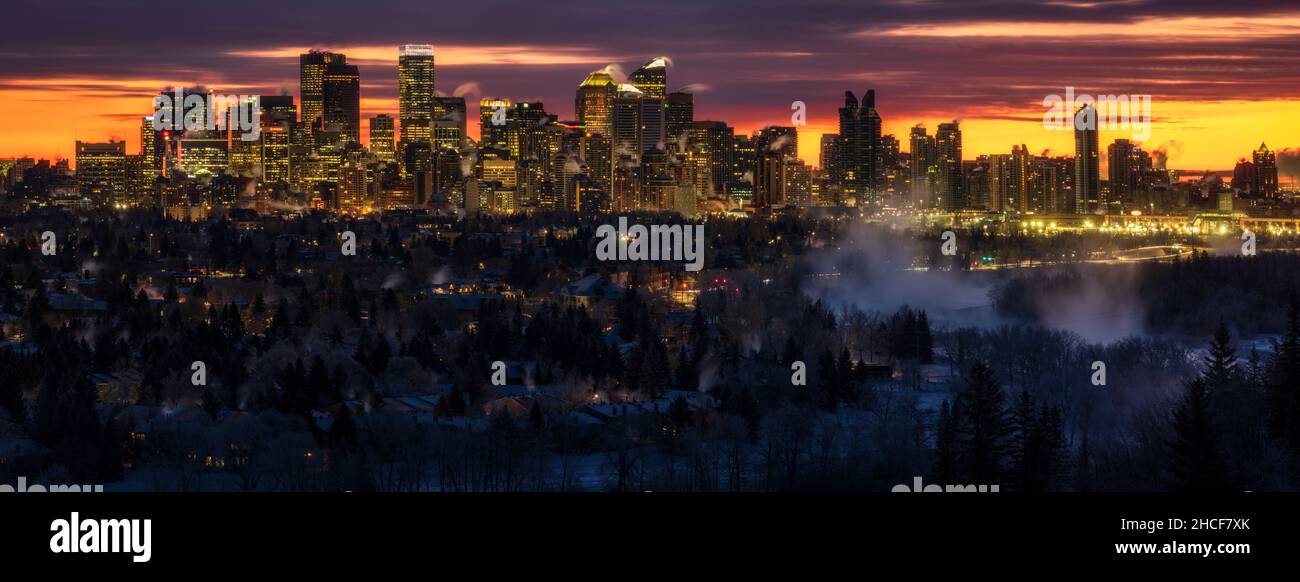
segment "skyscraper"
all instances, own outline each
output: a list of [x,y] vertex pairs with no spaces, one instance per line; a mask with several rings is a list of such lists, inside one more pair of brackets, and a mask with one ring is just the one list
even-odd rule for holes
[[442,96],[434,98],[433,119],[431,123],[432,139],[434,143],[434,149],[438,151],[451,150],[459,151],[463,145],[467,136],[466,131],[466,121],[467,117],[466,106],[464,97],[452,97]]
[[481,148],[491,148],[504,151],[508,151],[508,143],[506,117],[512,105],[511,100],[505,99],[482,98],[479,105],[480,127],[480,137],[479,142]]
[[297,110],[291,96],[263,96],[261,100],[262,112],[260,139],[262,143],[262,170],[260,177],[264,184],[288,184],[292,178],[292,139],[297,117]]
[[759,208],[769,208],[779,206],[785,203],[786,170],[785,157],[779,150],[767,150],[758,152],[754,184],[754,204]]
[[868,90],[860,104],[852,92],[846,91],[844,106],[839,109],[839,132],[840,140],[836,148],[838,157],[835,166],[840,179],[838,184],[846,195],[857,197],[859,204],[876,197],[882,181],[880,151],[881,119],[875,108],[875,90]]
[[[747,135],[738,133],[733,135],[732,156],[732,183],[743,183],[752,186],[754,182],[755,167],[757,162],[757,153],[754,140]],[[752,195],[753,189],[748,189],[748,195]]]
[[818,165],[823,175],[836,182],[838,181],[838,168],[835,162],[837,155],[836,150],[838,142],[840,138],[839,134],[826,133],[821,136],[820,144]]
[[577,119],[589,133],[601,134],[607,138],[611,136],[611,111],[617,92],[617,85],[608,73],[602,70],[590,73],[577,89],[575,100],[575,115]]
[[1276,197],[1278,193],[1278,171],[1275,154],[1262,142],[1259,148],[1252,153],[1252,161],[1255,167],[1256,181],[1252,186],[1257,194],[1268,198]]
[[691,145],[704,157],[707,168],[707,183],[703,184],[697,183],[697,191],[704,193],[708,197],[724,197],[725,184],[732,180],[732,160],[733,130],[726,123],[718,121],[695,121],[692,126]]
[[666,96],[666,70],[669,61],[667,57],[660,56],[649,61],[631,73],[628,77],[628,83],[635,87],[648,99],[663,100]]
[[92,204],[99,207],[121,207],[127,203],[126,147],[125,141],[112,141],[105,143],[92,143],[77,141],[75,145],[76,159],[76,180],[80,195],[91,200]]
[[936,146],[934,137],[928,135],[926,127],[917,124],[910,131],[910,143],[909,164],[911,187],[912,206],[917,209],[928,209],[934,207],[934,185],[933,181],[936,156]]
[[377,159],[386,162],[393,162],[396,158],[394,142],[394,121],[391,116],[384,114],[379,114],[370,118],[369,133],[369,139],[370,149]]
[[155,176],[160,175],[163,144],[159,133],[153,126],[154,119],[151,115],[142,119],[140,155],[144,158],[145,167]]
[[1110,199],[1128,206],[1140,206],[1147,193],[1152,174],[1152,163],[1150,155],[1139,147],[1126,139],[1117,139],[1108,149],[1108,175],[1110,190]]
[[1080,116],[1092,115],[1094,120],[1097,112],[1093,107],[1086,105],[1075,113],[1074,124],[1075,158],[1073,188],[1075,200],[1075,212],[1082,214],[1092,213],[1103,202],[1100,198],[1099,155],[1098,135],[1095,123],[1080,123]]
[[430,140],[432,135],[431,124],[434,118],[435,80],[435,58],[433,45],[410,44],[399,47],[398,69],[399,113],[401,140],[405,142]]
[[811,185],[812,179],[811,168],[801,160],[796,157],[788,157],[784,159],[783,191],[785,203],[791,205],[805,208],[811,206],[813,202]]
[[963,207],[962,152],[962,138],[958,121],[940,124],[935,135],[935,170],[934,189],[936,206],[944,210],[956,210]]
[[1026,145],[1022,144],[1017,146],[1013,146],[1010,161],[1009,188],[1012,194],[1010,209],[1023,213],[1030,212],[1040,212],[1042,208],[1042,200],[1034,196],[1031,187],[1033,176],[1032,159]]
[[678,142],[685,136],[687,137],[692,127],[693,119],[693,94],[677,91],[667,95],[665,104],[664,125],[665,141],[671,144]]
[[323,91],[325,71],[331,63],[346,61],[344,55],[321,51],[311,51],[300,56],[300,85],[301,121],[303,125],[309,128],[318,127],[323,113]]
[[798,158],[798,139],[797,128],[792,126],[768,126],[756,131],[754,138],[755,146],[760,156],[766,151],[774,151],[780,153],[783,157]]
[[619,87],[619,95],[615,98],[611,116],[613,144],[616,159],[619,154],[627,154],[637,161],[641,154],[656,147],[664,141],[663,107],[661,99],[648,98],[638,88],[625,84]]
[[354,143],[360,143],[360,88],[359,71],[356,66],[346,64],[346,60],[344,56],[341,61],[326,65],[322,82],[322,105],[323,129],[328,132],[337,133],[341,139]]

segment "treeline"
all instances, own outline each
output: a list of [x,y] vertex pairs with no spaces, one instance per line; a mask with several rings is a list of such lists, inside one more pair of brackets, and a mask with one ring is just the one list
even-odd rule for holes
[[999,314],[1031,322],[1047,322],[1053,311],[1073,301],[1082,302],[1096,296],[1110,310],[1140,309],[1147,331],[1202,335],[1212,334],[1219,320],[1229,321],[1240,334],[1282,334],[1286,300],[1291,291],[1300,287],[1300,254],[1269,252],[1252,257],[1232,256],[1210,256],[1204,253],[1166,263],[1146,263],[1122,266],[1083,265],[1062,269],[1047,268],[1024,271],[997,286],[989,293]]

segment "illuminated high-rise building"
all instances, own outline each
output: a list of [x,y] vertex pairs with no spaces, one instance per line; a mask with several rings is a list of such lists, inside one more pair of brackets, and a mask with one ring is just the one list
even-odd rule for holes
[[785,203],[786,168],[784,155],[778,149],[769,149],[758,154],[754,179],[754,204],[759,208],[768,208],[780,206]]
[[669,62],[668,58],[660,56],[649,61],[631,73],[628,77],[628,83],[637,88],[646,98],[654,100],[664,100],[666,96],[666,71]]
[[881,135],[879,143],[880,172],[879,183],[879,192],[886,204],[896,204],[907,199],[907,169],[903,163],[899,141],[893,134]]
[[1036,156],[1032,162],[1032,180],[1030,184],[1031,196],[1037,205],[1034,211],[1048,214],[1072,212],[1073,208],[1065,208],[1062,203],[1067,181],[1068,169],[1066,162],[1067,158],[1058,157]]
[[574,177],[569,186],[569,193],[565,199],[578,211],[585,213],[608,213],[611,209],[610,201],[607,190],[585,175],[579,175]]
[[366,170],[363,164],[354,161],[350,161],[341,165],[338,171],[337,191],[339,211],[344,213],[358,215],[365,213],[368,207]]
[[291,182],[292,139],[294,129],[297,125],[297,109],[291,96],[263,96],[261,100],[262,114],[260,135],[262,160],[260,177],[263,184],[285,187]]
[[140,155],[144,157],[146,169],[150,170],[155,177],[161,173],[161,159],[163,146],[160,134],[154,127],[154,119],[152,115],[142,118]]
[[143,154],[138,155],[126,155],[125,160],[126,188],[126,205],[133,207],[146,206],[152,204],[155,199],[154,192],[154,185],[158,176],[157,172],[152,169],[150,157]]
[[754,181],[755,166],[757,162],[757,152],[755,142],[750,136],[738,133],[733,135],[732,156],[732,182],[748,184],[752,186]]
[[822,175],[834,181],[838,181],[838,171],[836,163],[837,154],[836,149],[840,138],[839,134],[829,133],[825,133],[820,137],[818,166],[821,171]]
[[723,197],[726,184],[733,180],[732,156],[734,132],[726,123],[718,121],[693,121],[690,141],[693,148],[702,155],[708,168],[707,179],[704,183],[697,181],[697,191],[706,194],[700,197]]
[[177,140],[176,151],[177,167],[186,174],[190,176],[214,176],[230,170],[230,140],[224,136],[218,136],[202,134],[198,136],[187,135]]
[[341,62],[330,63],[325,69],[322,84],[322,103],[323,129],[327,132],[336,133],[345,141],[360,144],[360,90],[359,69],[354,65],[347,65],[345,59]]
[[541,102],[518,102],[507,112],[507,144],[510,157],[516,165],[519,196],[517,200],[516,209],[535,205],[549,173],[553,156],[558,153],[559,139],[554,130],[553,119],[546,112]]
[[332,64],[346,62],[346,57],[340,54],[321,51],[313,51],[300,55],[300,90],[299,101],[301,105],[301,121],[303,126],[310,129],[319,128],[324,110],[324,80],[327,68]]
[[613,211],[617,213],[631,212],[638,210],[641,202],[641,187],[642,183],[640,169],[627,154],[616,157],[611,182],[611,198]]
[[934,187],[937,207],[947,211],[961,209],[965,203],[963,196],[962,163],[962,137],[958,121],[940,124],[935,135],[935,172]]
[[882,183],[880,147],[881,133],[881,119],[875,108],[875,90],[868,90],[860,103],[852,93],[846,90],[844,106],[839,109],[839,130],[840,140],[837,146],[836,169],[840,179],[839,185],[845,194],[857,198],[859,204],[876,197]]
[[516,188],[518,185],[518,177],[516,165],[513,160],[505,159],[484,159],[480,161],[480,179],[484,181],[493,182],[498,182],[503,186],[509,188]]
[[797,129],[792,126],[773,126],[765,127],[757,131],[754,136],[755,146],[760,155],[765,152],[770,151],[778,152],[784,157],[794,158],[798,157],[798,138]]
[[987,177],[987,199],[983,202],[986,210],[997,212],[1002,212],[1012,208],[1014,194],[1010,186],[1013,182],[1011,156],[1007,154],[991,154],[993,155],[982,156],[986,161],[985,173]]
[[617,84],[609,74],[603,70],[590,73],[577,89],[575,100],[575,117],[588,133],[600,134],[608,138],[612,133],[611,114],[614,100],[617,94]]
[[431,124],[434,118],[435,83],[435,58],[433,45],[410,44],[399,47],[398,69],[399,117],[402,142],[427,141],[432,138]]
[[1128,207],[1141,206],[1143,201],[1147,196],[1147,190],[1153,176],[1151,156],[1135,144],[1126,139],[1118,139],[1108,147],[1108,177],[1111,196],[1111,200],[1116,201]]
[[664,109],[662,99],[655,99],[648,97],[636,87],[625,84],[619,87],[619,95],[615,98],[611,116],[612,120],[613,145],[616,156],[626,154],[637,160],[643,152],[657,147],[664,142]]
[[79,194],[98,207],[124,208],[127,203],[126,145],[124,141],[112,141],[105,143],[92,143],[77,141],[75,145],[76,165],[76,178]]
[[1253,185],[1253,189],[1256,194],[1268,198],[1276,197],[1279,190],[1276,154],[1272,151],[1262,142],[1259,148],[1252,152],[1252,162],[1255,168],[1256,181]]
[[597,133],[585,132],[581,139],[581,157],[586,163],[592,180],[606,195],[605,204],[609,204],[612,191],[612,182],[614,158],[610,136]]
[[936,145],[934,137],[928,135],[925,126],[917,125],[910,130],[910,141],[909,166],[911,182],[911,195],[913,207],[917,209],[929,209],[934,207],[934,171],[936,159]]
[[405,144],[400,156],[402,156],[400,169],[402,177],[409,177],[416,176],[422,173],[434,171],[435,156],[430,142],[410,142]]
[[811,168],[801,160],[795,157],[786,157],[784,161],[783,176],[783,184],[782,188],[785,202],[790,205],[805,208],[809,207],[813,204],[812,189],[812,177]]
[[413,178],[405,178],[384,183],[378,189],[375,206],[383,210],[393,210],[411,208],[416,207],[416,184]]
[[667,173],[651,174],[642,168],[643,181],[641,187],[641,195],[635,206],[636,211],[670,211],[674,206],[677,184]]
[[1011,157],[1010,172],[1010,185],[1014,199],[1010,209],[1023,213],[1034,212],[1041,212],[1044,205],[1042,199],[1036,195],[1032,188],[1034,168],[1032,162],[1032,157],[1026,145],[1013,146]]
[[431,134],[435,151],[453,150],[458,151],[463,147],[467,138],[466,129],[466,104],[463,97],[435,97],[433,119],[431,123]]
[[694,111],[693,94],[677,91],[667,95],[665,103],[664,122],[665,140],[670,146],[679,142],[685,137],[689,137],[689,133],[692,128]]
[[507,115],[513,104],[507,99],[482,98],[479,105],[480,129],[480,138],[479,142],[480,148],[491,148],[505,151],[509,149],[509,142],[507,126]]
[[1075,212],[1082,214],[1092,213],[1105,202],[1101,197],[1100,187],[1098,134],[1095,123],[1080,123],[1081,115],[1083,120],[1090,114],[1094,120],[1097,112],[1092,106],[1086,105],[1075,113],[1074,124],[1075,157],[1073,187],[1075,202]]
[[394,121],[391,116],[384,114],[379,114],[370,118],[369,125],[369,138],[370,150],[378,160],[390,163],[396,160],[396,153],[394,141]]

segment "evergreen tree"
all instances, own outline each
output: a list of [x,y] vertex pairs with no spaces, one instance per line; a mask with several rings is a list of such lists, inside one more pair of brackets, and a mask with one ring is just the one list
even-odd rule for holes
[[1074,468],[1074,490],[1078,492],[1088,492],[1093,491],[1094,487],[1092,477],[1091,450],[1090,452],[1088,433],[1084,432]]
[[1204,360],[1206,368],[1202,376],[1210,393],[1231,392],[1241,377],[1237,361],[1237,355],[1227,325],[1221,322],[1216,330],[1207,355]]
[[796,361],[802,360],[803,354],[800,344],[796,339],[795,334],[792,333],[787,339],[783,350],[782,361],[784,367],[788,368]]
[[1027,390],[1022,390],[1014,412],[1013,420],[1016,435],[1014,449],[1012,453],[1017,490],[1024,492],[1039,490],[1043,471],[1040,461],[1042,457],[1042,434],[1040,430],[1042,418],[1037,415],[1032,398]]
[[915,335],[916,355],[924,365],[933,363],[933,340],[928,317],[925,311],[920,311],[919,315],[916,320],[914,335]]
[[936,424],[936,434],[932,469],[933,479],[940,483],[952,483],[956,481],[958,465],[956,435],[955,427],[957,420],[954,416],[955,410],[951,410],[946,399],[941,403]]
[[972,367],[957,395],[955,406],[960,407],[961,413],[956,430],[959,454],[960,477],[978,484],[999,484],[1005,475],[1005,460],[1012,445],[1013,427],[1007,406],[1006,395],[1000,386],[992,370],[982,362],[977,362]]
[[358,441],[357,428],[351,408],[346,404],[340,404],[339,408],[334,417],[328,432],[328,439],[333,447],[348,449],[355,447]]
[[1223,491],[1228,487],[1225,465],[1220,455],[1220,447],[1211,409],[1208,386],[1203,379],[1198,378],[1186,383],[1184,395],[1173,411],[1173,438],[1169,445],[1168,467],[1171,475],[1170,489],[1176,491]]
[[545,427],[545,422],[546,418],[541,408],[539,400],[533,398],[529,412],[531,426],[535,433],[540,433]]
[[1039,414],[1039,429],[1040,465],[1042,478],[1040,484],[1043,490],[1057,490],[1060,476],[1065,473],[1068,463],[1067,459],[1068,445],[1065,436],[1065,428],[1063,414],[1060,408],[1055,406],[1049,407],[1044,403]]
[[1274,341],[1273,349],[1274,353],[1269,365],[1267,385],[1268,411],[1268,426],[1270,434],[1289,453],[1293,460],[1300,458],[1300,306],[1294,293],[1289,302],[1287,317],[1287,327],[1282,339]]

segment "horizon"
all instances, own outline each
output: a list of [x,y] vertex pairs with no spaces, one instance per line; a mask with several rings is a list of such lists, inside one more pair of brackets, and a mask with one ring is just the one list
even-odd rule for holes
[[[477,137],[476,100],[487,95],[542,102],[561,119],[572,118],[574,91],[588,72],[611,65],[628,72],[659,53],[672,57],[667,87],[689,87],[696,96],[696,118],[725,121],[741,134],[769,125],[788,125],[792,101],[807,103],[807,125],[800,127],[799,156],[816,167],[819,135],[835,132],[841,92],[875,89],[884,133],[894,135],[906,152],[908,127],[960,120],[965,158],[1009,152],[1013,145],[1026,144],[1031,151],[1073,156],[1071,134],[1041,128],[1042,98],[1074,86],[1079,93],[1152,95],[1152,132],[1143,149],[1167,151],[1171,168],[1229,168],[1264,141],[1279,155],[1279,166],[1299,158],[1300,100],[1294,99],[1294,78],[1300,78],[1300,10],[1271,2],[1240,2],[1230,7],[1152,2],[1013,4],[983,7],[944,2],[900,5],[888,2],[795,9],[774,5],[735,6],[666,2],[651,6],[587,6],[571,11],[533,10],[511,1],[444,7],[381,5],[343,20],[326,17],[349,6],[336,1],[317,3],[311,27],[283,14],[263,14],[257,4],[237,0],[228,9],[267,17],[250,26],[198,17],[197,7],[175,7],[175,19],[187,22],[182,43],[160,35],[104,35],[118,21],[98,18],[76,2],[18,12],[13,34],[0,43],[0,157],[73,158],[74,141],[101,142],[120,137],[136,151],[139,118],[149,114],[148,98],[171,85],[201,86],[249,94],[291,94],[299,105],[297,55],[313,48],[341,52],[360,68],[363,144],[371,115],[397,113],[397,49],[402,44],[433,44],[436,56],[436,90],[467,96],[468,134]],[[588,32],[580,43],[554,31],[579,29]],[[1101,131],[1103,147],[1127,131]],[[482,19],[491,14],[491,29],[461,26]],[[757,33],[780,22],[780,34]]]

